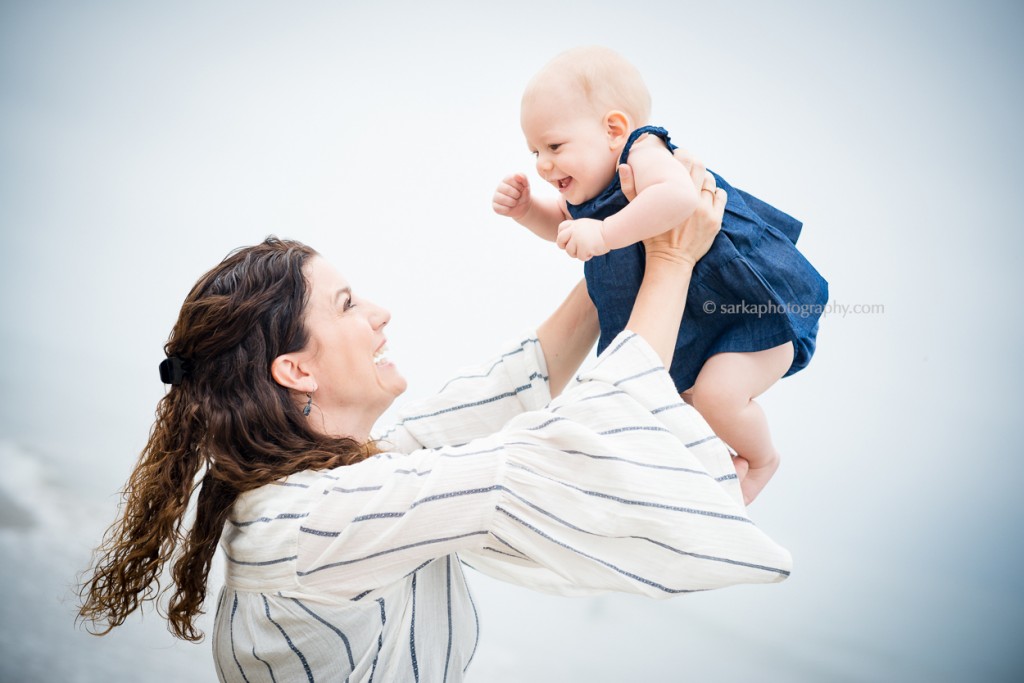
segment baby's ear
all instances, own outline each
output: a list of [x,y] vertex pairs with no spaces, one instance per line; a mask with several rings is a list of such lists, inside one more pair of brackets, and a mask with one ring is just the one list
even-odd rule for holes
[[611,110],[606,115],[604,121],[611,149],[619,149],[624,146],[632,129],[628,115],[621,111],[617,110]]

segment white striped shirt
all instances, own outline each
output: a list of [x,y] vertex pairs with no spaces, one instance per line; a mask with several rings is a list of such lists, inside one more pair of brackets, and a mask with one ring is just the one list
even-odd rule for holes
[[530,588],[564,595],[619,591],[662,597],[737,584],[780,581],[790,574],[791,556],[749,520],[728,451],[695,410],[681,401],[658,356],[641,337],[626,331],[553,402],[550,398],[543,355],[536,337],[513,344],[499,357],[450,381],[438,395],[405,407],[399,425],[383,436],[391,450],[349,467],[300,473],[240,496],[221,540],[226,560],[226,583],[218,601],[213,647],[221,681],[461,681],[476,649],[479,622],[460,564]]

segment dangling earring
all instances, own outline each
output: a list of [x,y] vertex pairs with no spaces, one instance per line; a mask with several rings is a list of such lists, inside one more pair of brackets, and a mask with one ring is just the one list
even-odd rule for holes
[[310,392],[306,394],[308,400],[304,407],[303,406],[302,412],[303,416],[307,417],[310,415],[312,403],[312,396]]

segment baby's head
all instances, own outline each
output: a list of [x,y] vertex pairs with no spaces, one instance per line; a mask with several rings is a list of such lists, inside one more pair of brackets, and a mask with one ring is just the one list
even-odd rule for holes
[[537,157],[537,172],[555,187],[569,203],[579,204],[597,195],[614,177],[619,156],[630,132],[636,128],[647,124],[650,110],[650,96],[639,72],[620,55],[604,47],[580,47],[560,54],[547,64],[529,83],[522,97],[521,124],[530,149]]

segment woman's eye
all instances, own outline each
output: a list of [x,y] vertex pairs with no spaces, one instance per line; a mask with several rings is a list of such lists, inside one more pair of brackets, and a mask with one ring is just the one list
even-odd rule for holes
[[350,309],[355,307],[356,305],[351,297],[346,299],[343,305],[343,310],[346,311]]

